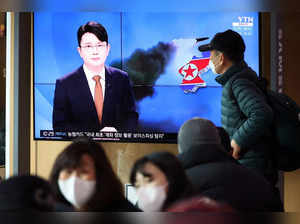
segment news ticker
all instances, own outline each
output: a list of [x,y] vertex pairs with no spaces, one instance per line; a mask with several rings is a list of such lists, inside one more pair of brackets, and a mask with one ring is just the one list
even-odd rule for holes
[[97,132],[83,131],[65,131],[67,132],[48,130],[40,130],[40,136],[41,138],[52,139],[74,139],[78,137],[82,137],[84,136],[94,139],[92,140],[114,141],[127,141],[132,142],[136,141],[138,142],[142,141],[151,142],[172,142],[176,141],[177,137],[177,133],[150,132],[105,132],[101,131]]

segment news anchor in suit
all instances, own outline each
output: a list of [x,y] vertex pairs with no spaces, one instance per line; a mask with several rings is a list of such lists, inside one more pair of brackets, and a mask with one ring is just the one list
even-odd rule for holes
[[127,73],[121,70],[104,65],[109,52],[110,47],[106,30],[101,24],[92,21],[80,26],[77,33],[78,45],[77,49],[80,56],[83,60],[83,65],[73,72],[61,78],[56,80],[53,111],[53,129],[56,131],[99,131],[106,127],[112,127],[119,131],[135,131],[138,120],[138,115],[136,111],[134,95],[132,89]]

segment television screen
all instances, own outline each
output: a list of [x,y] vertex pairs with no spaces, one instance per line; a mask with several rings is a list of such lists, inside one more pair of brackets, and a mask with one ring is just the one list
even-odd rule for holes
[[[253,12],[209,12],[205,13],[175,12],[158,13],[112,12],[74,12],[68,13],[54,12],[34,12],[34,136],[36,140],[66,140],[85,135],[100,141],[145,142],[176,143],[177,133],[181,125],[186,121],[194,117],[202,117],[212,120],[217,126],[221,126],[221,87],[215,80],[216,75],[208,67],[210,52],[198,52],[198,46],[209,42],[215,33],[231,29],[241,33],[246,45],[245,61],[259,74],[259,13]],[[113,125],[91,131],[84,123],[75,129],[56,130],[53,119],[54,99],[56,88],[56,80],[64,77],[82,66],[83,61],[78,52],[77,31],[80,26],[90,21],[95,21],[100,23],[107,29],[110,51],[105,63],[107,67],[114,67],[127,72],[131,89],[125,90],[133,93],[135,101],[135,110],[138,115],[137,124],[131,129],[123,129]],[[88,99],[83,99],[79,89],[88,82],[84,79],[74,92],[79,105],[78,110],[84,108],[87,104]],[[114,84],[105,88],[104,107],[116,107],[105,103],[109,101],[107,92],[110,88],[114,89]],[[117,104],[118,111],[122,111],[121,106]],[[207,39],[200,42],[200,38]],[[95,104],[89,104],[92,108]]]

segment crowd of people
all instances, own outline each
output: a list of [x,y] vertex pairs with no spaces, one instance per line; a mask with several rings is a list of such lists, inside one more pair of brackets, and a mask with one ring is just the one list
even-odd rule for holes
[[128,178],[131,184],[135,187],[138,200],[136,204],[132,204],[125,196],[122,183],[113,170],[110,162],[101,144],[84,137],[75,140],[64,149],[57,157],[54,163],[48,180],[37,176],[28,175],[22,176],[13,176],[0,182],[0,211],[80,211],[123,212],[152,212],[156,211],[177,212],[197,211],[206,212],[278,212],[283,211],[282,203],[276,189],[266,178],[241,164],[231,156],[222,143],[222,138],[218,129],[211,121],[201,118],[194,118],[185,122],[181,127],[178,134],[178,156],[163,150],[145,155],[134,163]]

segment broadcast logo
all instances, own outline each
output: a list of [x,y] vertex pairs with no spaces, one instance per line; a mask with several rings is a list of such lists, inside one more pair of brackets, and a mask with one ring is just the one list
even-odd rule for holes
[[248,36],[252,35],[253,31],[254,23],[254,17],[244,16],[238,16],[237,20],[233,22],[232,23],[232,27],[235,31],[240,33],[242,35]]

